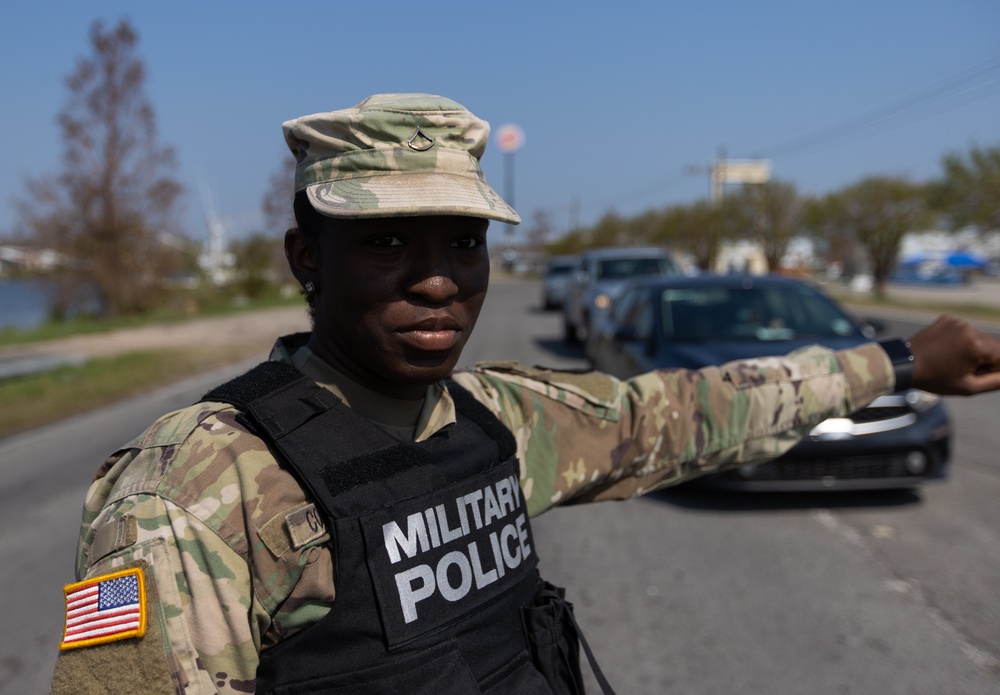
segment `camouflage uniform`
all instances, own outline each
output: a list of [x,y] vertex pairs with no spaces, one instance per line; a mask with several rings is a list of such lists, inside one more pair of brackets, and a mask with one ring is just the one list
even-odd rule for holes
[[[148,632],[143,638],[60,652],[52,692],[126,692],[142,682],[142,692],[253,693],[258,653],[322,618],[337,595],[328,536],[301,487],[275,460],[264,443],[238,423],[232,406],[203,402],[165,416],[103,464],[87,496],[76,570],[80,579],[131,566],[144,567],[150,599]],[[635,496],[712,470],[775,458],[820,420],[852,412],[893,387],[893,371],[884,350],[873,344],[838,352],[812,346],[782,358],[754,359],[696,371],[661,371],[623,381],[598,373],[573,373],[525,368],[516,363],[485,363],[453,377],[510,428],[517,441],[523,493],[533,516],[558,505]],[[431,386],[412,437],[419,442],[454,421],[454,405],[444,386]],[[314,380],[322,381],[286,342],[279,341],[271,358],[293,363]]]

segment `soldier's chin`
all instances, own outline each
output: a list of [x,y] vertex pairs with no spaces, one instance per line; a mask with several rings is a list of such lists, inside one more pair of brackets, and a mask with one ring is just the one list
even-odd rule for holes
[[461,354],[461,350],[449,350],[439,352],[414,354],[408,355],[406,371],[411,378],[420,383],[431,384],[448,377],[454,369]]

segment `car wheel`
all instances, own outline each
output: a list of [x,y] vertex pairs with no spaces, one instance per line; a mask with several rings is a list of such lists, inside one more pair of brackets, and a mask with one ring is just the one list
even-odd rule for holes
[[563,317],[563,333],[564,341],[568,343],[574,344],[579,342],[576,326],[571,323],[565,315]]

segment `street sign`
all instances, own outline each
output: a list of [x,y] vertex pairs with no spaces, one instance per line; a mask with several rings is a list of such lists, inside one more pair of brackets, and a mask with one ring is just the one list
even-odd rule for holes
[[719,161],[714,165],[713,172],[720,183],[767,183],[770,177],[771,165],[770,160],[741,160],[725,159]]
[[523,146],[525,137],[521,128],[512,122],[499,127],[494,138],[494,142],[497,148],[504,154],[512,154],[516,152]]

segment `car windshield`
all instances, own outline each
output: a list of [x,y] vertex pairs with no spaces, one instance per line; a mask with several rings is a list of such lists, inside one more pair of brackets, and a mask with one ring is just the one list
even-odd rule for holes
[[664,258],[647,257],[643,258],[624,258],[600,260],[597,265],[597,278],[606,280],[613,279],[621,279],[645,275],[664,274],[670,272],[672,268],[670,261]]
[[663,327],[666,338],[672,341],[773,341],[862,337],[858,328],[836,305],[819,293],[806,287],[714,287],[664,290],[662,294]]
[[548,267],[546,273],[547,276],[555,276],[568,274],[575,268],[575,264],[571,263],[551,263]]

